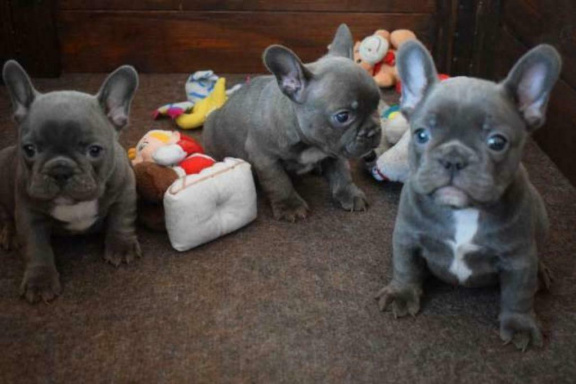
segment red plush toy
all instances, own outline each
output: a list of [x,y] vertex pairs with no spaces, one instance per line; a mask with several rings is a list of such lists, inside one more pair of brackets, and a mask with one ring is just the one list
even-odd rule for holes
[[165,230],[163,206],[163,200],[164,194],[174,181],[184,176],[198,173],[214,164],[215,160],[204,154],[203,148],[196,140],[177,131],[151,130],[138,143],[136,147],[129,150],[129,156],[132,161],[136,178],[137,189],[139,196],[139,220],[147,227],[157,230]]

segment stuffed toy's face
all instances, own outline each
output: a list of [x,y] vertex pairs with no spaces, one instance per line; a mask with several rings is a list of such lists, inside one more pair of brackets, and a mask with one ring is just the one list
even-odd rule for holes
[[359,47],[359,55],[362,61],[366,62],[372,65],[374,65],[382,60],[385,56],[388,51],[389,47],[389,42],[383,37],[379,35],[373,35],[365,38],[361,43]]
[[154,130],[147,133],[138,143],[136,147],[129,150],[129,155],[133,165],[143,162],[153,161],[152,155],[161,147],[177,143],[180,139],[180,132],[175,132],[158,130]]

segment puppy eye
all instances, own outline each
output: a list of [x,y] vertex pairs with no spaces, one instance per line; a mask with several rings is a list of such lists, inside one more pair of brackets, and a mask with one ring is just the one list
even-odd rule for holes
[[418,144],[426,144],[430,139],[430,134],[428,130],[423,128],[420,128],[415,131],[414,135],[415,139]]
[[98,158],[101,154],[103,150],[103,149],[101,146],[97,145],[90,145],[88,149],[88,155],[93,158]]
[[28,158],[33,158],[36,154],[37,151],[35,146],[31,144],[26,144],[28,145],[24,145],[22,148],[25,154]]
[[337,123],[342,124],[343,124],[349,121],[350,117],[350,113],[347,111],[342,111],[340,112],[339,112],[334,115],[334,119]]
[[487,140],[487,144],[490,149],[494,151],[501,151],[505,149],[507,147],[508,141],[503,135],[498,134],[494,134],[494,135],[489,136]]

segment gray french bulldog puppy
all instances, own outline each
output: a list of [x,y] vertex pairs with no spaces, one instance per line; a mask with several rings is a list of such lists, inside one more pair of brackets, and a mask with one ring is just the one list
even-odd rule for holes
[[301,174],[320,168],[329,182],[332,196],[344,209],[352,211],[366,210],[367,202],[364,193],[353,183],[347,159],[364,156],[379,144],[381,133],[377,112],[379,93],[376,84],[367,73],[353,62],[353,41],[349,28],[343,24],[338,29],[327,55],[313,63],[304,65],[292,51],[282,46],[274,45],[267,48],[263,56],[264,63],[274,76],[262,76],[253,79],[234,94],[223,107],[210,115],[204,127],[203,140],[207,153],[219,159],[228,156],[241,158],[250,162],[254,168],[261,186],[271,202],[274,218],[281,220],[294,221],[307,217],[308,206],[294,188],[288,173]]
[[401,110],[410,122],[412,135],[409,154],[411,175],[402,192],[393,238],[393,279],[377,296],[382,311],[391,305],[395,316],[415,315],[419,310],[426,268],[445,282],[467,286],[501,285],[500,337],[507,343],[511,342],[524,351],[529,345],[542,346],[542,336],[533,309],[534,295],[538,287],[539,272],[547,286],[550,282],[548,272],[538,258],[548,227],[548,219],[542,199],[530,181],[521,161],[522,151],[529,134],[544,123],[546,108],[550,93],[559,75],[561,60],[556,50],[548,45],[538,46],[519,60],[504,81],[497,83],[474,78],[458,77],[441,82],[437,81],[435,66],[427,50],[419,42],[406,42],[398,52],[397,62],[402,83]]
[[52,234],[77,234],[89,232],[105,227],[105,260],[115,265],[131,261],[142,254],[135,232],[136,202],[135,178],[126,153],[117,140],[118,132],[127,125],[130,105],[138,84],[138,77],[135,70],[128,66],[120,67],[108,77],[96,96],[69,90],[42,94],[35,90],[27,74],[17,62],[9,61],[4,66],[3,77],[14,108],[14,117],[19,129],[17,145],[0,150],[0,215],[0,244],[5,250],[18,244],[26,260],[26,266],[21,288],[22,295],[30,302],[53,300],[62,291],[50,239]]

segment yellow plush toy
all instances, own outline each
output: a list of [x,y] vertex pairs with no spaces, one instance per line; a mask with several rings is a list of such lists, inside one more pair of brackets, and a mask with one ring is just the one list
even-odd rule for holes
[[191,113],[185,113],[179,116],[175,119],[177,125],[183,129],[191,129],[201,127],[210,113],[219,108],[226,102],[227,98],[225,86],[225,78],[219,78],[217,81],[211,94],[196,103],[193,108]]

